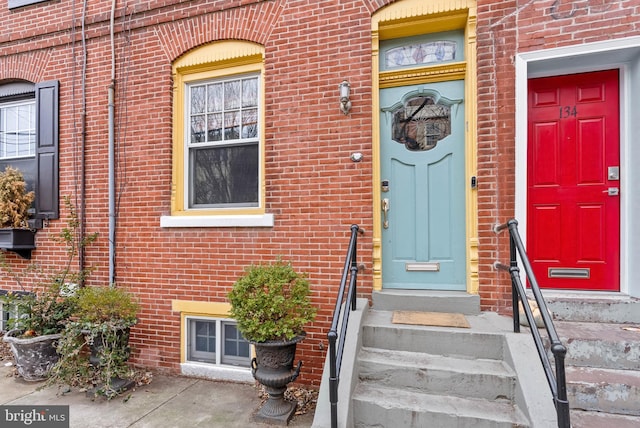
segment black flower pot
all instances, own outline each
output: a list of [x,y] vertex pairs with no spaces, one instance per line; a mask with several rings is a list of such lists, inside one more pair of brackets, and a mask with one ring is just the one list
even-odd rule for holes
[[20,376],[26,381],[41,381],[46,379],[51,369],[60,358],[56,351],[57,342],[60,338],[62,334],[54,334],[25,338],[21,338],[22,331],[16,330],[11,330],[4,335],[3,340],[9,344],[14,357],[17,369]]
[[287,425],[296,408],[296,403],[283,399],[288,384],[298,377],[302,363],[300,360],[294,369],[294,361],[297,343],[305,338],[304,333],[289,341],[278,341],[254,342],[256,354],[251,363],[253,377],[264,386],[269,395],[268,399],[256,415],[256,420],[262,422],[281,425]]

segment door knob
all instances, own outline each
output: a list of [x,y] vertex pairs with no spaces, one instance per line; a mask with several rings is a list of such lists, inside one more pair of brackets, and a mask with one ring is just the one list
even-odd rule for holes
[[388,197],[381,200],[382,204],[383,218],[383,227],[384,229],[388,229],[389,225],[388,217],[388,213],[390,206]]

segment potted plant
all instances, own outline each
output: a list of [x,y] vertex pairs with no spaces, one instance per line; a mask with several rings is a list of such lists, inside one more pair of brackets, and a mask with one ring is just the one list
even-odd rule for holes
[[29,228],[28,222],[29,214],[29,210],[34,200],[35,196],[33,191],[27,192],[26,185],[23,174],[18,170],[8,166],[4,171],[0,173],[0,248],[16,252],[21,256],[28,259],[31,254],[31,250],[35,248],[35,232]]
[[77,284],[82,283],[88,274],[89,270],[75,271],[72,268],[78,247],[87,245],[96,238],[97,234],[91,234],[80,240],[76,238],[79,223],[73,206],[68,198],[64,199],[70,215],[67,224],[53,240],[66,248],[66,259],[59,269],[46,270],[36,263],[31,263],[20,271],[16,270],[4,253],[0,253],[0,268],[14,280],[19,287],[19,291],[10,291],[2,298],[14,316],[8,320],[9,330],[2,339],[10,345],[19,374],[26,381],[39,381],[45,379],[59,357],[56,351],[56,343],[59,339],[67,321],[76,308],[77,299],[74,291]]
[[[16,316],[8,321],[9,330],[2,339],[9,344],[12,352],[19,375],[26,381],[40,381],[46,379],[51,368],[59,358],[56,352],[56,342],[60,339],[62,330],[75,305],[75,298],[68,286],[60,282],[53,282],[47,285],[36,286],[37,290],[29,292],[9,292],[5,297],[5,302]],[[5,263],[4,257],[2,263]]]
[[130,353],[129,342],[130,328],[136,324],[139,305],[132,294],[122,288],[113,286],[82,287],[77,293],[76,308],[62,335],[58,345],[58,351],[62,356],[53,368],[50,383],[62,383],[74,386],[89,387],[88,395],[103,395],[109,399],[132,387],[134,374],[127,364]]
[[311,304],[309,282],[306,276],[295,271],[290,263],[278,260],[272,264],[252,265],[246,268],[245,274],[236,281],[228,295],[231,305],[230,315],[235,319],[242,335],[255,346],[256,355],[251,364],[254,378],[264,386],[270,397],[256,416],[259,421],[286,424],[293,414],[296,404],[283,399],[288,383],[296,379],[300,371],[301,361],[293,368],[296,344],[305,337],[304,326],[315,319],[317,309]]

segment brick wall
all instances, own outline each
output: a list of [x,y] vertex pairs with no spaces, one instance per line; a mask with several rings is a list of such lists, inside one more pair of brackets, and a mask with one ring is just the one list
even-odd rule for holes
[[[182,3],[167,1],[139,2],[116,10],[116,127],[118,196],[117,283],[133,290],[144,306],[131,340],[135,350],[132,362],[160,370],[178,372],[180,315],[171,311],[171,300],[225,301],[228,290],[247,264],[273,260],[280,255],[297,269],[309,273],[315,302],[320,308],[316,322],[308,328],[308,338],[299,346],[304,364],[301,382],[319,385],[327,344],[326,338],[352,223],[358,223],[371,232],[371,73],[369,12],[358,2],[324,2],[306,1],[197,1]],[[275,215],[274,228],[159,228],[160,216],[170,214],[172,151],[172,94],[171,63],[183,53],[209,41],[232,38],[252,41],[265,45],[266,145],[266,211]],[[0,79],[60,80],[60,169],[61,195],[76,195],[79,182],[82,118],[82,83],[81,4],[51,2],[11,11],[0,10]],[[108,121],[107,90],[110,80],[109,2],[88,2],[86,25],[86,231],[100,233],[97,243],[86,249],[86,264],[95,268],[89,283],[104,284],[108,279],[108,196],[107,179]],[[63,219],[38,232],[34,260],[45,265],[59,263],[64,252],[53,248],[49,236],[60,230]],[[353,111],[344,117],[338,109],[338,85],[344,78],[351,82]],[[371,268],[371,233],[363,237],[359,254]],[[369,295],[372,284],[370,269],[361,276],[360,295]],[[365,161],[355,164],[348,158],[355,151],[363,152]],[[27,263],[8,254],[13,266],[23,266]],[[10,288],[12,284],[3,277],[1,288]],[[69,29],[74,16],[78,27]]]

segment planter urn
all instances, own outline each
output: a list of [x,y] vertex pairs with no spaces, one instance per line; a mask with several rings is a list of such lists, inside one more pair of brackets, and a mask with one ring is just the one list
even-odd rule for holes
[[18,337],[23,333],[18,330],[11,330],[4,335],[3,340],[9,344],[14,357],[19,375],[26,381],[41,381],[46,379],[51,369],[59,359],[56,349],[57,342],[60,338],[62,334],[54,334],[25,338]]
[[260,422],[286,426],[296,410],[296,403],[287,400],[283,397],[288,385],[298,377],[302,363],[300,360],[295,368],[294,363],[296,344],[306,336],[300,335],[288,341],[276,341],[254,342],[256,354],[251,363],[253,377],[264,386],[269,398],[256,414],[255,419]]

